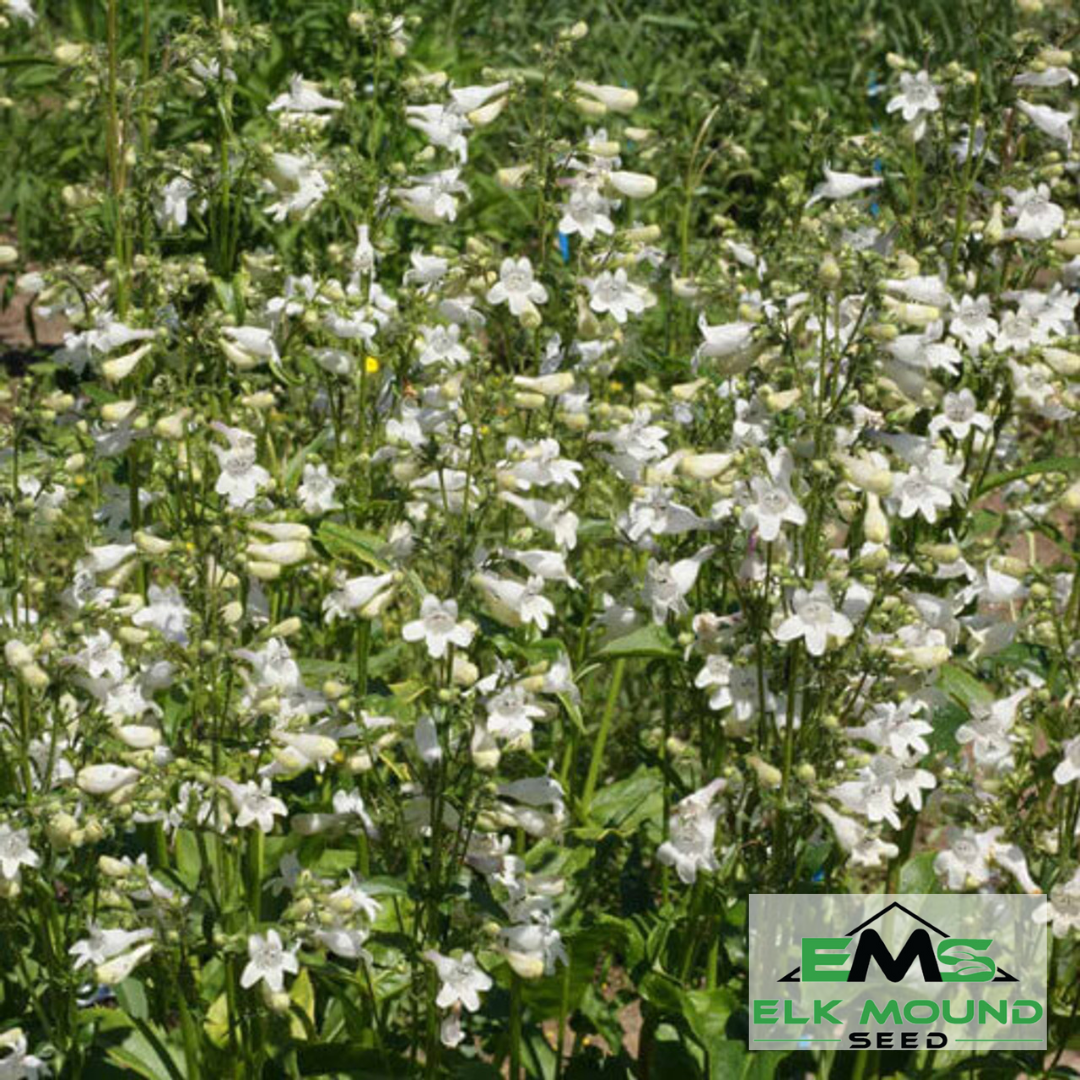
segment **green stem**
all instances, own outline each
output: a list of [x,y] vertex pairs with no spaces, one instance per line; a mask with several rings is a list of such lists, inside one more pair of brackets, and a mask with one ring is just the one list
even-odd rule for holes
[[607,698],[594,743],[585,785],[580,802],[582,816],[587,814],[596,786],[602,765],[603,757],[625,670],[626,659],[618,659],[615,664]]

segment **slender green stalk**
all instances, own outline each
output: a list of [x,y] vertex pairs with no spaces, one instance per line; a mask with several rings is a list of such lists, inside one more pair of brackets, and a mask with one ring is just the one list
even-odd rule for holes
[[604,753],[625,671],[626,659],[618,659],[615,664],[605,706],[594,742],[585,785],[580,800],[582,816],[587,814],[594,794],[603,760]]

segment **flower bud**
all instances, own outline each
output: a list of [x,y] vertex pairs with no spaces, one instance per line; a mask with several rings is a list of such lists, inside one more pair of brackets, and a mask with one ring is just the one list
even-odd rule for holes
[[142,358],[148,354],[153,348],[153,342],[148,342],[129,353],[106,361],[102,365],[102,373],[107,382],[118,382],[132,373],[138,365]]
[[654,194],[657,189],[657,182],[654,177],[641,173],[626,171],[612,171],[608,176],[608,181],[613,188],[621,194],[632,199],[639,199],[646,198]]
[[[604,108],[619,113],[626,113],[631,111],[637,106],[639,98],[638,93],[633,89],[581,81],[575,81],[574,88],[602,104]],[[580,102],[580,97],[576,103]]]

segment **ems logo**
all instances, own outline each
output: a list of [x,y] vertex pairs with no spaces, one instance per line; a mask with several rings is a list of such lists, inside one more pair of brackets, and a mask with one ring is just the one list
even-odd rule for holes
[[750,1048],[762,1050],[807,1046],[825,1049],[935,1049],[986,1050],[997,1044],[1019,1049],[1045,1049],[1046,1019],[1047,939],[1045,925],[1033,919],[1040,897],[967,895],[837,896],[754,894],[750,906]]

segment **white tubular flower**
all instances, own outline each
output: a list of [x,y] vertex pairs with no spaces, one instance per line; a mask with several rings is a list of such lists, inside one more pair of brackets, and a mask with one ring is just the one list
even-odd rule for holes
[[674,867],[683,884],[694,884],[698,872],[715,872],[720,868],[715,852],[715,837],[717,820],[723,809],[713,801],[726,787],[726,780],[716,779],[677,803],[669,820],[669,839],[659,846],[656,857],[662,864]]
[[466,649],[471,643],[476,630],[473,624],[466,621],[458,621],[458,604],[452,599],[441,601],[429,593],[422,601],[420,618],[407,623],[402,629],[402,638],[409,643],[423,640],[430,656],[435,659],[442,659],[451,644]]
[[1067,150],[1071,149],[1072,137],[1070,125],[1072,117],[1070,112],[1055,110],[1047,106],[1034,104],[1018,99],[1017,106],[1039,130],[1051,138],[1064,143]]
[[12,829],[8,823],[0,823],[0,877],[13,882],[20,878],[20,867],[36,868],[40,863],[40,857],[31,849],[28,829]]
[[248,937],[248,950],[249,960],[241,975],[241,986],[245,989],[249,989],[261,981],[273,992],[278,993],[283,990],[285,973],[298,974],[299,964],[294,951],[289,951],[284,948],[280,937],[275,929],[269,929],[265,935],[253,934]]
[[466,951],[458,960],[431,950],[424,953],[424,958],[434,965],[442,983],[436,1001],[437,1008],[446,1009],[462,1006],[470,1012],[477,1012],[480,1007],[479,994],[490,989],[493,983],[490,977],[478,966],[472,953]]
[[255,824],[264,834],[273,831],[275,816],[288,817],[288,811],[284,802],[271,794],[271,785],[269,779],[263,779],[258,786],[253,781],[240,784],[230,778],[222,777],[217,781],[228,793],[237,814],[236,823],[239,827],[244,828]]
[[850,637],[854,628],[849,618],[835,608],[834,603],[825,582],[816,582],[810,591],[799,588],[795,590],[792,602],[793,613],[784,620],[775,632],[775,636],[781,643],[803,638],[811,656],[822,656],[825,652],[830,639],[841,642]]
[[505,258],[501,263],[499,281],[487,292],[487,301],[492,304],[507,304],[512,315],[519,316],[530,310],[534,310],[533,305],[546,303],[548,296],[547,291],[543,285],[534,279],[530,261],[526,256],[517,259]]
[[88,928],[89,933],[87,938],[77,941],[69,950],[69,955],[74,956],[73,969],[78,970],[88,964],[98,967],[135,946],[154,938],[154,931],[149,928],[132,931],[127,931],[120,929],[103,929],[97,923],[91,922]]
[[135,968],[150,956],[154,946],[151,942],[139,946],[130,952],[117,956],[95,967],[95,977],[98,983],[105,986],[116,985],[127,979]]
[[827,164],[823,169],[825,179],[815,187],[805,206],[808,207],[823,199],[834,201],[844,199],[878,187],[883,183],[883,177],[863,177],[853,173],[834,171]]
[[1053,775],[1055,783],[1062,786],[1080,779],[1080,734],[1064,743],[1064,758],[1056,767]]
[[1070,879],[1053,887],[1050,892],[1048,901],[1033,913],[1033,920],[1042,923],[1051,923],[1054,936],[1058,938],[1064,938],[1071,932],[1080,934],[1080,870],[1077,870]]

